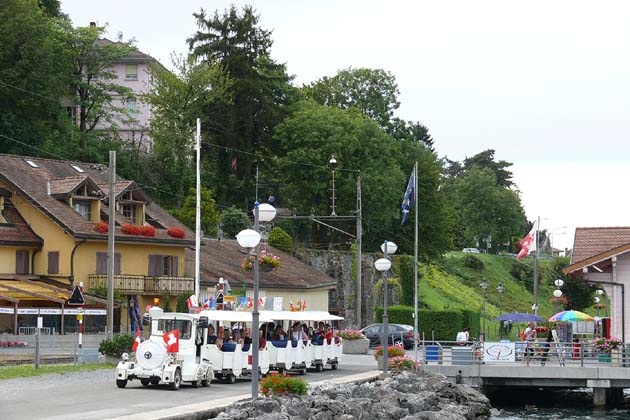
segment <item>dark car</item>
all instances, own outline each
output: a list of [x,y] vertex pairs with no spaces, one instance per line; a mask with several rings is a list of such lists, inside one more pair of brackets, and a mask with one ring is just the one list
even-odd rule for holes
[[[388,340],[389,344],[402,344],[406,350],[414,347],[414,330],[412,326],[403,324],[388,324],[388,331],[389,329]],[[376,346],[381,344],[381,339],[383,332],[383,324],[373,324],[361,329],[362,333],[370,340],[370,346]]]

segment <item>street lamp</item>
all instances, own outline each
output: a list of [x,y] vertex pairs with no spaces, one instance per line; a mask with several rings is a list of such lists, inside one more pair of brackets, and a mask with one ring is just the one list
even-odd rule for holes
[[387,375],[388,363],[388,305],[388,295],[387,272],[391,267],[391,261],[388,257],[389,254],[394,254],[397,250],[397,245],[393,242],[384,241],[381,247],[384,257],[375,261],[374,265],[377,270],[382,273],[383,277],[384,302],[383,313],[383,331],[381,340],[381,344],[383,349],[383,375]]
[[598,315],[600,303],[600,298],[596,296],[594,299],[596,310],[596,316],[599,317],[599,313]]
[[[504,291],[504,288],[501,282],[498,285],[497,289],[496,289],[499,295],[499,309],[500,311],[499,316],[503,315],[502,314],[502,295]],[[502,331],[503,329],[501,323],[502,325],[501,321],[499,326],[500,334],[500,341],[502,338]]]
[[331,168],[332,172],[332,209],[331,216],[336,216],[335,207],[335,170],[337,165],[337,161],[334,155],[331,155],[331,158],[330,158],[328,163]]
[[[600,289],[597,289],[596,292],[597,295],[601,297],[604,294],[604,290]],[[608,317],[608,306],[606,303],[605,307],[606,309],[605,313],[605,317]],[[605,298],[606,300],[606,297]]]
[[482,328],[483,340],[480,341],[485,341],[486,327],[485,321],[486,315],[485,307],[486,305],[486,300],[487,290],[489,286],[487,282],[485,277],[484,276],[483,281],[480,285],[482,289],[483,293],[483,309]]
[[253,268],[254,278],[254,290],[252,320],[252,399],[256,401],[258,394],[259,371],[258,373],[259,364],[258,362],[259,356],[259,313],[258,309],[259,279],[259,245],[261,238],[259,231],[259,222],[269,222],[275,217],[276,211],[274,207],[269,204],[260,204],[255,201],[254,210],[254,229],[246,229],[238,233],[236,238],[240,246],[245,247],[248,251],[248,255],[255,247]]
[[555,299],[556,313],[559,312],[559,305],[560,299],[562,295],[562,291],[558,289],[557,289],[553,291],[553,295]]

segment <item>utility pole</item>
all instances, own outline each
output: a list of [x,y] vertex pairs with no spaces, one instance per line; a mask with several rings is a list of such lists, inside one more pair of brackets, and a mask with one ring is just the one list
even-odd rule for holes
[[362,325],[362,213],[361,190],[361,174],[359,170],[357,178],[357,201],[356,224],[357,257],[356,266],[356,274],[357,278],[356,283],[356,321],[358,329],[360,329]]
[[539,247],[539,240],[540,220],[540,216],[538,216],[536,225],[535,234],[535,239],[534,237],[536,248],[535,247],[534,268],[534,285],[533,289],[534,297],[534,314],[538,316],[538,269]]
[[113,328],[114,318],[113,314],[114,308],[114,283],[113,278],[115,270],[115,247],[114,243],[115,233],[115,208],[116,204],[115,200],[116,194],[115,188],[116,184],[116,151],[109,151],[109,192],[108,215],[108,247],[107,270],[107,310],[106,333],[107,339],[113,339]]

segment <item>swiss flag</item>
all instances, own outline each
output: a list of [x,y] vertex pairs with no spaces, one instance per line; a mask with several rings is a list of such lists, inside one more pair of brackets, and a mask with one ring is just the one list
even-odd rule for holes
[[138,346],[141,342],[142,341],[141,337],[141,333],[140,329],[137,329],[137,334],[132,347],[132,351],[134,352],[137,350]]
[[519,259],[526,257],[530,253],[536,251],[536,241],[537,227],[537,223],[535,222],[532,228],[528,234],[520,241],[521,249],[519,253],[516,258]]
[[167,353],[175,353],[179,351],[179,330],[175,329],[164,334],[163,339],[167,349]]

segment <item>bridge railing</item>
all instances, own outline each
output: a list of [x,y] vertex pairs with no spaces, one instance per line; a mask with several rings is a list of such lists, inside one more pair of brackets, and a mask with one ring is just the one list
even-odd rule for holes
[[[630,344],[620,346],[607,352],[600,350],[590,343],[554,342],[471,342],[461,345],[453,341],[425,341],[420,343],[418,354],[419,362],[427,364],[462,365],[485,364],[514,364],[532,366],[558,365],[563,366],[605,366],[630,367]],[[408,356],[413,356],[410,351]]]

